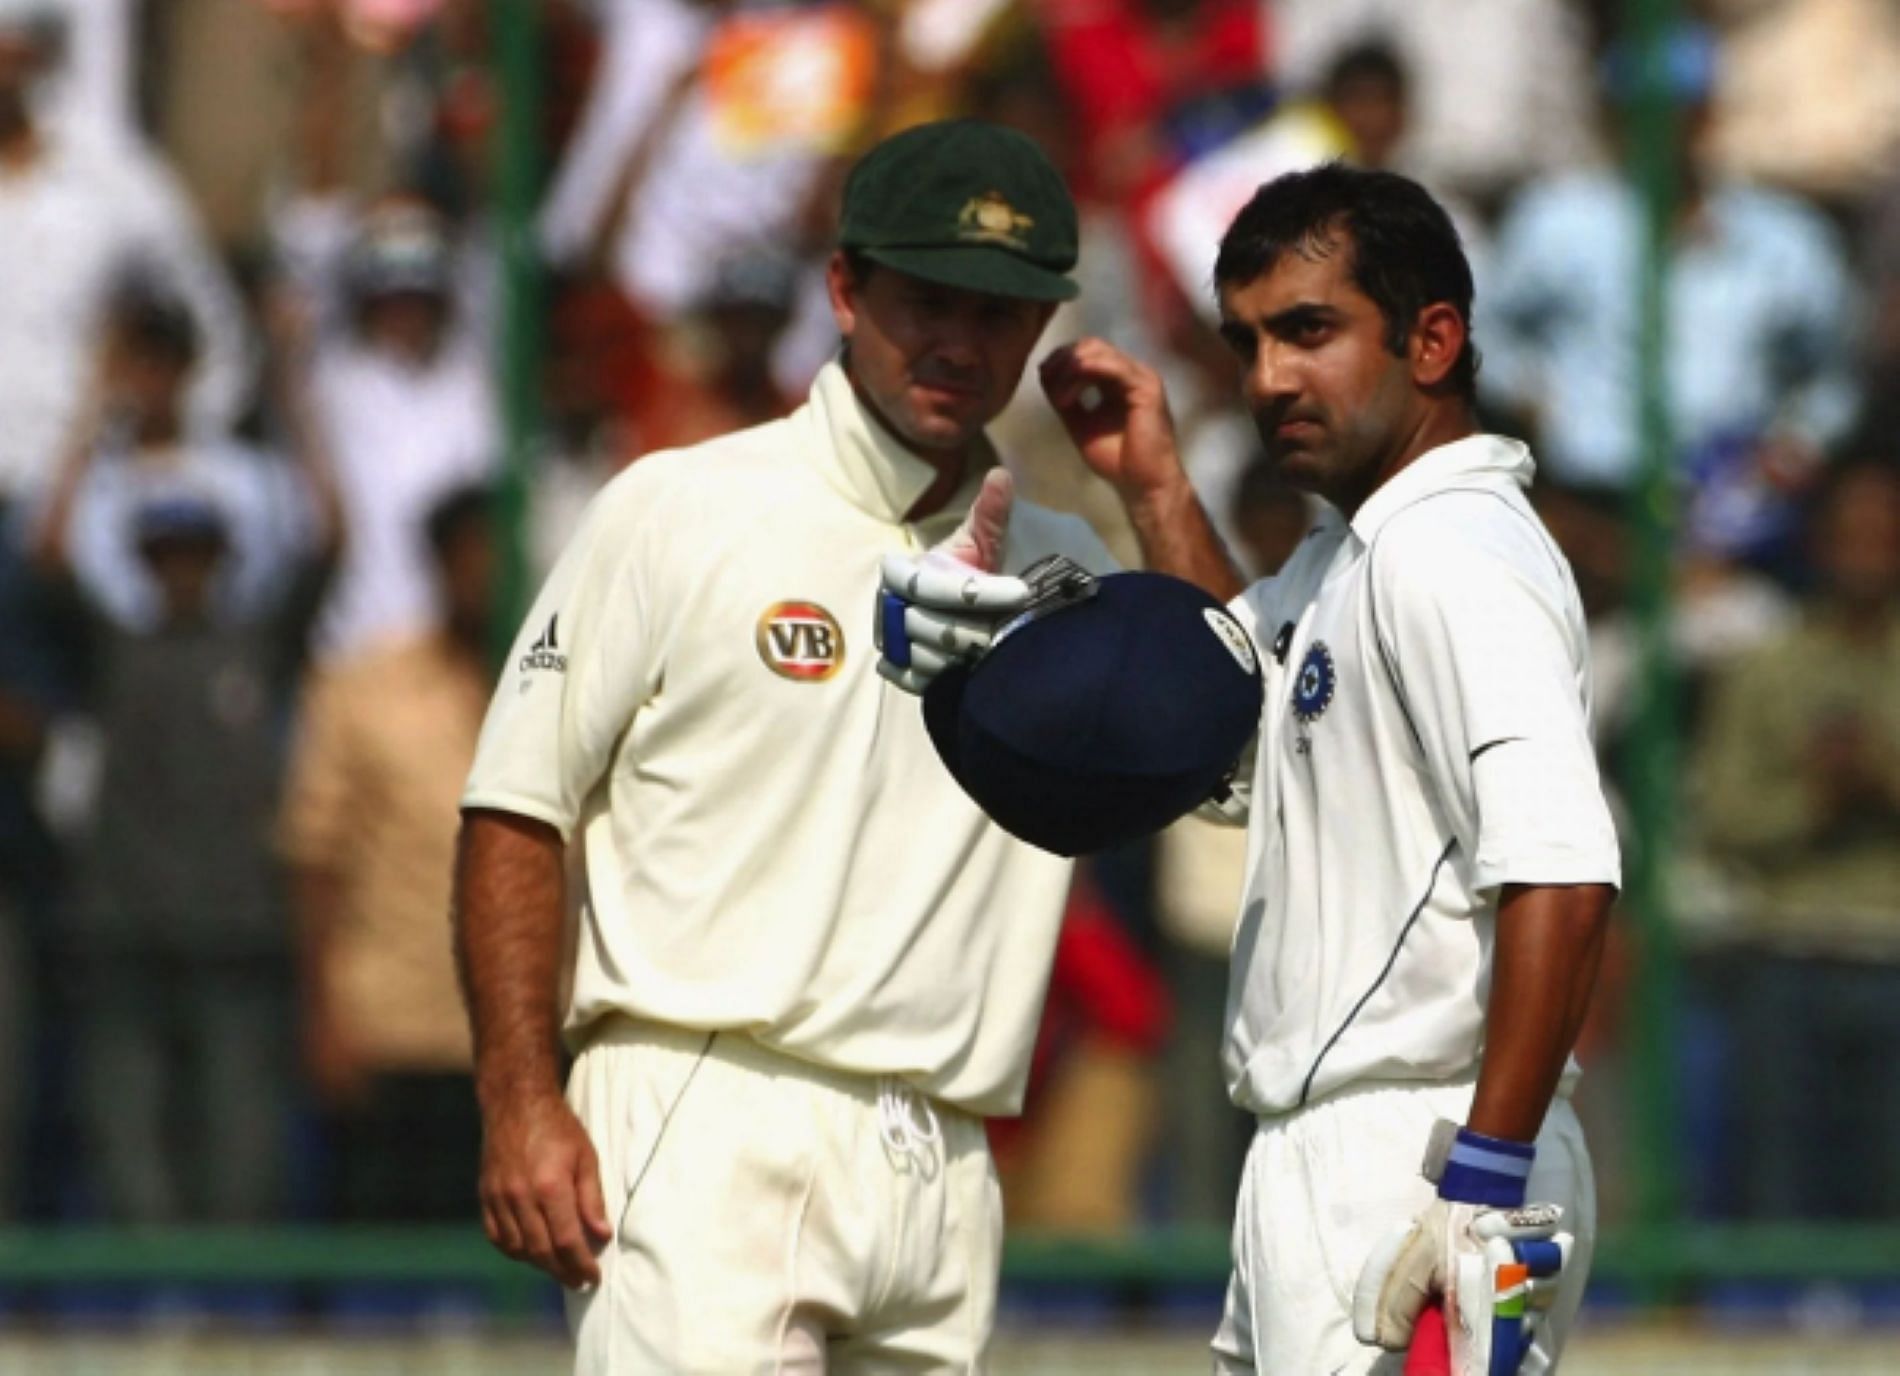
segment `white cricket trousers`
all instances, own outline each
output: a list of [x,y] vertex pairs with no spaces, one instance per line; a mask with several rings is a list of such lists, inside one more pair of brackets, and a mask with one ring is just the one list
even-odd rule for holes
[[[1292,1114],[1260,1120],[1245,1163],[1232,1240],[1234,1264],[1222,1320],[1213,1342],[1215,1372],[1310,1376],[1399,1376],[1405,1358],[1359,1344],[1351,1328],[1351,1298],[1360,1268],[1371,1251],[1396,1225],[1413,1219],[1436,1195],[1420,1172],[1431,1128],[1439,1118],[1465,1122],[1476,1086],[1467,1082],[1453,1085],[1375,1085],[1347,1089]],[[1587,1280],[1596,1232],[1595,1189],[1581,1126],[1566,1098],[1552,1103],[1539,1137],[1527,1199],[1560,1204],[1576,1243],[1553,1307],[1520,1371],[1525,1376],[1553,1372]]]
[[594,1032],[572,1069],[567,1096],[596,1146],[613,1239],[601,1257],[602,1279],[592,1291],[567,1293],[567,1313],[577,1346],[576,1376],[751,1376],[755,1373],[968,1373],[981,1371],[994,1314],[1002,1229],[1000,1192],[981,1120],[932,1100],[896,1081],[827,1070],[767,1049],[740,1033],[692,1031],[615,1019]]

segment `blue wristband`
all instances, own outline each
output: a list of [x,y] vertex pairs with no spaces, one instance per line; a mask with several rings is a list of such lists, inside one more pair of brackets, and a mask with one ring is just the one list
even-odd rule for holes
[[887,589],[880,590],[878,614],[880,619],[881,640],[880,647],[884,659],[896,668],[909,668],[912,662],[911,647],[905,622],[905,614],[910,604]]
[[1460,1127],[1454,1136],[1437,1184],[1440,1197],[1448,1200],[1496,1208],[1517,1208],[1525,1203],[1528,1179],[1536,1153],[1534,1145],[1490,1137]]
[[1554,1241],[1535,1239],[1517,1239],[1511,1244],[1518,1261],[1525,1265],[1533,1278],[1547,1278],[1559,1275],[1562,1270],[1564,1259],[1562,1248]]

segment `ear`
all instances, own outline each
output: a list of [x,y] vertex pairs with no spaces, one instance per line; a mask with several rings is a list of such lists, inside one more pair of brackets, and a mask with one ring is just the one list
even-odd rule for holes
[[1450,376],[1466,345],[1469,330],[1455,308],[1445,301],[1426,305],[1418,314],[1411,336],[1411,366],[1414,380],[1421,389],[1432,389],[1444,383]]
[[841,338],[849,340],[854,330],[858,307],[858,284],[854,281],[843,251],[834,251],[826,266],[826,281],[829,300]]

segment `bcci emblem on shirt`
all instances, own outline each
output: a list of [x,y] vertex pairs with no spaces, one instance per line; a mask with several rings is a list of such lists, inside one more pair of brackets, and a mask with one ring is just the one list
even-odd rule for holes
[[814,603],[791,601],[774,604],[760,616],[754,639],[760,656],[770,670],[784,678],[804,682],[819,682],[832,678],[843,665],[845,651],[843,633],[836,619],[824,608]]
[[1331,653],[1325,642],[1315,641],[1304,656],[1292,696],[1292,708],[1295,715],[1303,724],[1311,724],[1327,710],[1334,696],[1337,675]]

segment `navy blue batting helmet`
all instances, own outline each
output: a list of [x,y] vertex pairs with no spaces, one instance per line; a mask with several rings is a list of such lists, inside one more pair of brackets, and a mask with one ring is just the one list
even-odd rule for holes
[[1016,837],[1068,857],[1102,850],[1159,830],[1210,798],[1222,787],[1258,726],[1263,695],[1257,653],[1250,636],[1216,599],[1185,581],[1159,574],[1130,572],[1102,578],[1091,597],[1034,618],[1005,633],[974,666],[953,666],[937,677],[923,696],[926,726],[949,772],[988,815]]

